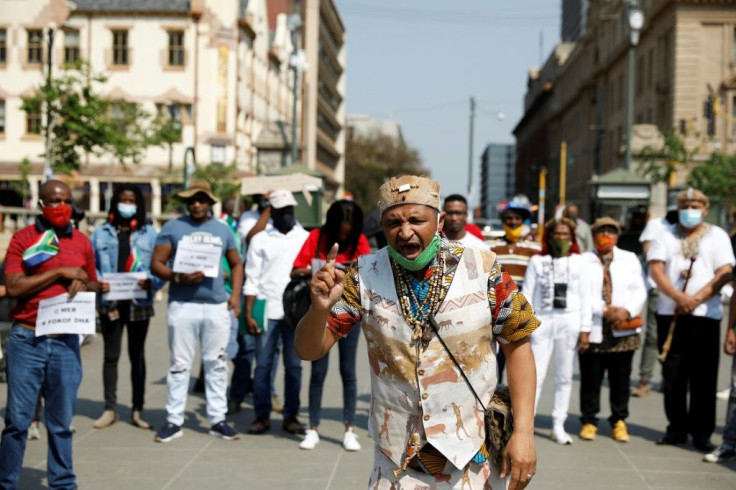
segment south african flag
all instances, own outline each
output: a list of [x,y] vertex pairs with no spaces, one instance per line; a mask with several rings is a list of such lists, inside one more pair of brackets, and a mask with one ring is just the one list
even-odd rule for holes
[[126,262],[125,268],[126,272],[137,272],[144,271],[145,267],[137,251],[134,248],[132,252],[129,256]]
[[43,233],[35,243],[24,252],[22,257],[25,265],[28,267],[34,267],[54,257],[59,251],[59,241],[53,229],[48,229]]

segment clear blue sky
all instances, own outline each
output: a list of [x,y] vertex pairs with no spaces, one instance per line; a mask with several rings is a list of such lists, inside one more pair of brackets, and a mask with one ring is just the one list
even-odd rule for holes
[[[540,32],[543,32],[543,54],[544,60],[559,39],[561,0],[335,0],[347,30],[347,115],[371,115],[378,119],[393,119],[401,123],[407,143],[419,150],[425,165],[440,182],[443,195],[458,192],[466,195],[468,175],[469,121],[469,98],[474,95],[478,104],[475,132],[473,181],[478,183],[480,154],[488,143],[514,143],[512,129],[521,117],[528,69],[540,63]],[[501,122],[497,116],[500,111],[506,116]]]

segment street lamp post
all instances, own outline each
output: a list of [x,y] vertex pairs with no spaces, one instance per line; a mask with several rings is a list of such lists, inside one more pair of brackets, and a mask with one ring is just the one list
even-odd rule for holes
[[297,163],[298,159],[297,127],[298,113],[298,103],[299,73],[303,68],[304,63],[303,54],[299,49],[298,43],[299,37],[299,30],[303,25],[300,13],[291,13],[287,19],[287,24],[291,32],[292,48],[292,52],[290,58],[290,66],[293,72],[292,103],[291,151],[291,164]]
[[48,99],[52,81],[52,62],[53,42],[55,29],[53,27],[49,27],[47,31],[48,38],[47,47],[47,58],[46,91],[47,96],[46,105],[46,123],[45,146],[44,179],[49,180],[53,178],[53,173],[51,165],[51,142],[52,120],[51,104],[49,99]]
[[624,161],[626,170],[631,170],[632,150],[632,138],[633,118],[634,102],[635,96],[634,92],[635,80],[635,49],[638,44],[642,27],[644,23],[644,14],[638,3],[638,0],[629,0],[628,17],[628,22],[630,29],[630,39],[628,51],[627,97],[626,116],[626,136],[625,157]]
[[[54,36],[56,29],[52,26],[48,26],[47,33],[48,40],[47,44],[46,75],[45,87],[47,96],[46,105],[46,125],[45,144],[44,177],[47,181],[53,178],[53,174],[51,158],[51,136],[53,128],[53,121],[49,94],[52,82],[52,72],[53,62],[52,57]],[[74,28],[65,22],[59,27],[62,31],[67,32]],[[73,10],[77,7],[72,4],[70,9]]]

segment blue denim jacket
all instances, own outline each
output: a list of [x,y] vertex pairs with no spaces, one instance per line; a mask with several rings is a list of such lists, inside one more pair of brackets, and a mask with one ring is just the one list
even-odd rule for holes
[[[108,222],[95,229],[90,238],[94,252],[98,277],[104,279],[104,273],[117,272],[118,250],[118,238],[116,230],[112,224]],[[137,251],[145,268],[145,272],[152,281],[152,288],[148,293],[148,297],[144,299],[132,300],[139,306],[151,306],[153,302],[153,294],[166,283],[151,274],[150,267],[153,251],[158,233],[152,225],[146,225],[140,230],[134,230],[131,236],[131,248]],[[106,301],[101,301],[102,306],[109,306],[112,302]]]

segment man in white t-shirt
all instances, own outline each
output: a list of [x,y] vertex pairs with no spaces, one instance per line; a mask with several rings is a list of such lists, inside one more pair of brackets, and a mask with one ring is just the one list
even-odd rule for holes
[[[710,439],[715,427],[716,401],[714,396],[716,392],[722,307],[719,292],[726,275],[731,273],[735,261],[729,238],[723,229],[703,222],[708,213],[709,199],[702,191],[690,188],[678,195],[678,224],[670,226],[669,233],[661,233],[653,239],[647,256],[650,273],[660,291],[658,306],[658,345],[661,352],[673,320],[675,327],[670,349],[663,364],[664,394],[665,411],[669,422],[666,433],[656,444],[681,444],[687,442],[688,434],[692,436],[693,446],[706,453],[715,449]],[[687,288],[683,287],[687,278]]]
[[488,245],[482,240],[466,231],[466,227],[468,215],[468,206],[466,198],[459,194],[453,194],[446,197],[443,207],[443,210],[446,214],[444,225],[442,230],[449,240],[460,242],[464,245],[476,248],[489,249]]
[[[648,302],[646,310],[646,327],[639,369],[640,374],[638,383],[631,393],[635,397],[647,397],[651,390],[651,383],[658,354],[657,343],[657,320],[656,316],[659,291],[656,284],[648,273],[647,275]],[[644,257],[646,257],[653,239],[663,233],[670,233],[669,226],[677,222],[677,205],[671,205],[665,217],[649,219],[639,238],[641,244]]]

